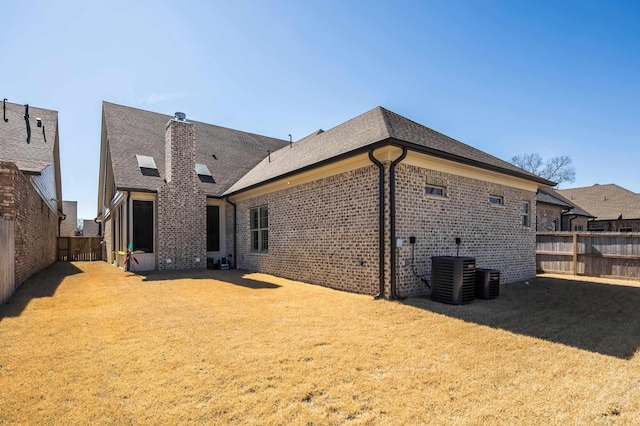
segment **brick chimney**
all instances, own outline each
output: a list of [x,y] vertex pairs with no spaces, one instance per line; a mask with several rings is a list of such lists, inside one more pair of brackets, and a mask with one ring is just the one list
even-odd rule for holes
[[158,266],[160,270],[173,269],[177,270],[199,268],[206,268],[206,197],[195,171],[196,142],[194,125],[186,120],[185,113],[176,113],[174,118],[167,123],[165,131],[165,175],[166,183],[158,189]]

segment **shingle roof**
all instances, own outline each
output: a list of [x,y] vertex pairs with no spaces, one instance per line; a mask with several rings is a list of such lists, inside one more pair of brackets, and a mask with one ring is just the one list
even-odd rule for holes
[[640,195],[614,184],[599,185],[597,184],[590,187],[586,187],[560,190],[556,191],[573,203],[590,212],[597,217],[598,220],[617,220],[621,215],[623,219],[640,219]]
[[560,194],[555,190],[551,188],[539,188],[538,192],[536,196],[536,202],[550,204],[560,206],[566,209],[568,209],[567,214],[571,215],[586,216],[584,217],[594,218],[594,216],[588,212],[572,203]]
[[[165,126],[172,116],[109,103],[103,101],[103,115],[116,186],[120,188],[155,191],[164,184],[165,172]],[[207,165],[216,183],[200,183],[203,189],[208,196],[220,196],[234,183],[250,170],[267,155],[267,150],[274,151],[290,143],[285,140],[277,139],[190,120],[195,125],[196,144],[196,162]],[[154,157],[160,176],[146,176],[141,173],[135,154]]]
[[[54,156],[55,137],[58,123],[58,115],[56,111],[29,106],[29,121],[31,132],[29,143],[27,143],[27,127],[25,119],[25,105],[5,102],[5,115],[8,121],[4,121],[4,115],[0,120],[0,160],[13,162],[21,171],[29,173],[39,173],[53,162]],[[43,127],[37,127],[36,117],[42,120]]]
[[270,160],[266,158],[244,176],[226,192],[230,194],[291,173],[344,156],[362,151],[379,142],[386,142],[407,146],[415,150],[461,162],[470,164],[523,178],[547,185],[553,185],[554,183],[541,178],[500,159],[442,134],[381,107],[378,107],[324,132],[316,132],[296,142],[292,148],[286,147],[271,153]]

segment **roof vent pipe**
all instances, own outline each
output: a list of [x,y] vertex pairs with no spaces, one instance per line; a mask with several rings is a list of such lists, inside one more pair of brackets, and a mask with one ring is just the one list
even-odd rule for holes
[[25,111],[24,116],[26,124],[27,138],[26,140],[28,144],[30,143],[31,133],[31,131],[29,119],[29,105],[27,104],[25,104]]
[[7,98],[4,98],[3,101],[3,116],[4,122],[8,122],[8,118],[6,116],[6,104]]
[[175,120],[180,121],[186,121],[186,114],[182,112],[175,112],[175,116],[174,114]]
[[290,141],[290,148],[292,148],[292,135],[290,134],[288,134]]

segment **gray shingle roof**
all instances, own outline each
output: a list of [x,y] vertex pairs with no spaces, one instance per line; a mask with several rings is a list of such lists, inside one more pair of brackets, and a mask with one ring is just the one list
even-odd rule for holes
[[555,190],[551,188],[540,188],[537,193],[536,200],[539,203],[543,203],[555,205],[568,209],[567,214],[572,215],[584,216],[587,217],[592,218],[596,217],[573,203],[564,197]]
[[[55,137],[58,123],[58,115],[56,111],[29,106],[29,122],[31,130],[30,140],[27,144],[27,128],[25,118],[25,105],[5,102],[7,123],[0,117],[0,160],[13,162],[21,171],[29,173],[39,173],[53,162],[54,156]],[[42,120],[43,127],[37,127],[36,117]]]
[[[109,103],[103,101],[103,118],[106,130],[116,186],[120,188],[154,191],[164,184],[165,172],[165,126],[172,116]],[[203,189],[208,196],[220,196],[234,183],[250,170],[267,155],[267,150],[274,151],[289,144],[288,141],[254,134],[194,121],[186,118],[195,125],[196,145],[196,162],[206,165],[213,175],[215,183],[200,183]],[[158,168],[159,176],[146,176],[141,173],[135,154],[153,157]]]
[[547,185],[554,185],[554,183],[541,178],[500,159],[435,131],[381,107],[376,108],[324,132],[316,132],[296,142],[291,149],[287,146],[271,154],[271,161],[265,159],[245,175],[226,192],[230,194],[291,173],[347,155],[360,152],[379,142],[386,142],[407,146],[415,150],[516,176]]
[[572,203],[590,212],[597,217],[598,220],[617,220],[621,215],[623,219],[640,219],[640,195],[614,184],[599,185],[597,184],[590,187],[585,187],[559,190],[557,191]]

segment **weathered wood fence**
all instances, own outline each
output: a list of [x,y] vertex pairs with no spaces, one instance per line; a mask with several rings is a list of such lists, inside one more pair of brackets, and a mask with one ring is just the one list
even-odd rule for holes
[[0,217],[0,303],[4,303],[15,291],[15,264],[14,241],[14,229],[15,225],[13,220],[6,220]]
[[617,278],[623,278],[640,279],[640,233],[632,233],[572,232],[557,232],[553,233],[539,232],[537,236],[537,267],[539,271],[568,274]]
[[102,237],[58,237],[58,260],[63,261],[91,261],[102,260]]

